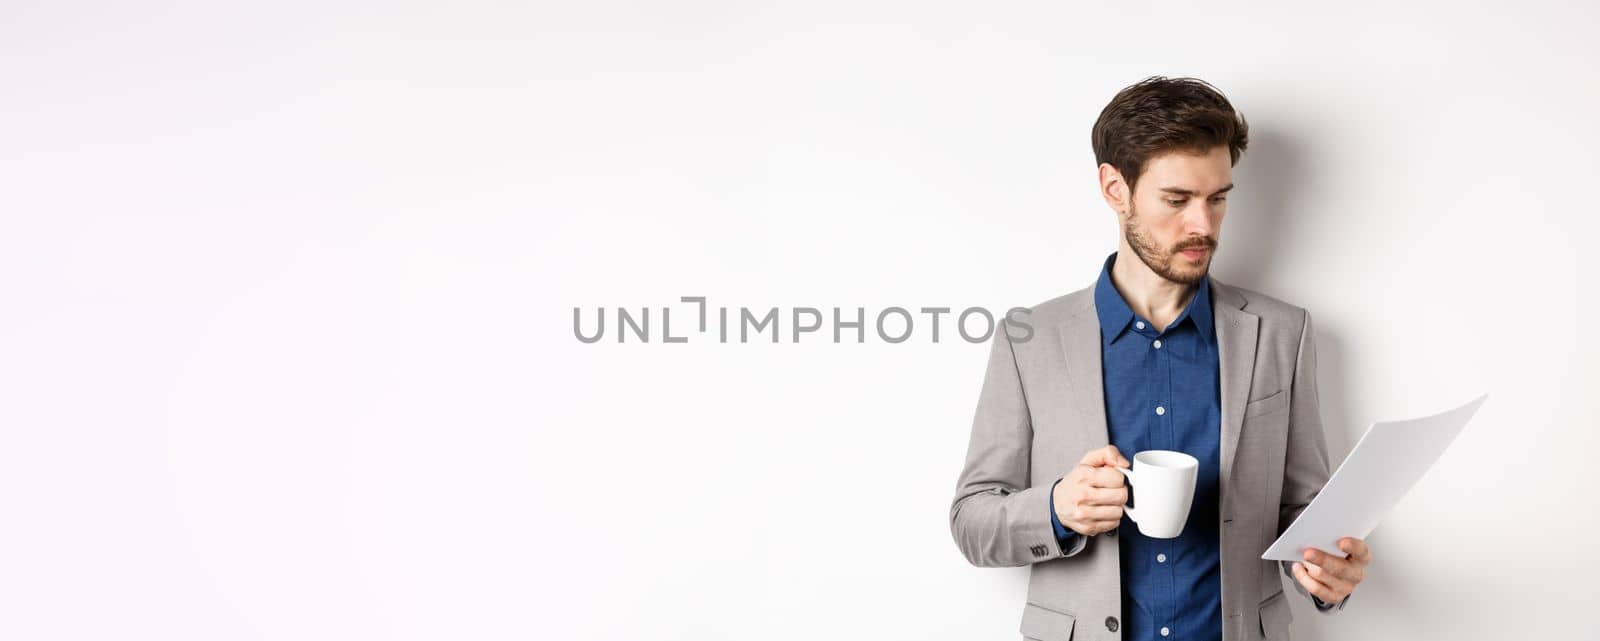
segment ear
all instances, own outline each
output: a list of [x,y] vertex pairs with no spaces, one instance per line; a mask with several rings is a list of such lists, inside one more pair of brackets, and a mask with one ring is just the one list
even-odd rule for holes
[[1099,180],[1101,194],[1109,206],[1120,215],[1128,210],[1132,195],[1128,186],[1119,170],[1109,163],[1100,163],[1099,168]]

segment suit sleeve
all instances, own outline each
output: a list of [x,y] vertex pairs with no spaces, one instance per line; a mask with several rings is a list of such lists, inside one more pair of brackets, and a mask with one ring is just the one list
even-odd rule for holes
[[[1280,516],[1277,531],[1279,535],[1295,520],[1326,483],[1331,475],[1326,437],[1321,419],[1316,377],[1316,352],[1314,327],[1308,310],[1304,314],[1290,394],[1291,409],[1283,487],[1280,503]],[[1308,598],[1316,605],[1318,601],[1293,577],[1293,561],[1279,561],[1282,570],[1298,593]],[[1317,607],[1318,612],[1330,615],[1342,610],[1344,601],[1335,606]]]
[[1029,483],[1033,431],[1030,416],[1012,344],[1003,322],[994,331],[988,362],[973,421],[964,465],[957,481],[949,513],[951,532],[959,550],[971,564],[981,567],[1022,566],[1076,554],[1084,549],[1088,537],[1078,537],[1072,548],[1064,551],[1054,532],[1050,510],[1051,484],[1030,488]]

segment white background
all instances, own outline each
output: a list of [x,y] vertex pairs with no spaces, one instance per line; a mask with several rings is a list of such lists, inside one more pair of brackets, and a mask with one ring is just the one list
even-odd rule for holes
[[1315,9],[1217,3],[850,3],[142,3],[8,3],[0,12],[0,301],[0,638],[25,639],[1015,639],[1027,569],[974,569],[957,552],[947,521],[988,347],[955,340],[833,345],[826,334],[769,344],[579,343],[572,334],[572,308],[676,306],[681,295],[755,308],[1030,305],[1091,283],[1118,236],[1113,215],[1096,196],[1089,126],[1115,90],[1151,74],[1200,76],[1225,90],[1252,125],[1214,270],[1220,279],[1308,307],[1318,320],[1322,409],[1336,463],[1370,421],[1431,413],[1488,391],[1490,399],[1445,457],[1369,538],[1377,559],[1347,610],[1327,619],[1294,599],[1296,639],[1571,638],[1591,625],[1595,578],[1596,316],[1597,12],[1593,3],[1338,3]]

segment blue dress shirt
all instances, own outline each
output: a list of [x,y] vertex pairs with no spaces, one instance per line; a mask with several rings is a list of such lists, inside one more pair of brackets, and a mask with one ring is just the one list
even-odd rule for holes
[[[1222,633],[1219,511],[1220,489],[1220,399],[1219,354],[1213,322],[1209,278],[1202,279],[1190,303],[1165,330],[1157,332],[1150,321],[1134,314],[1109,277],[1117,254],[1107,257],[1093,293],[1101,334],[1103,389],[1110,441],[1131,463],[1138,452],[1154,449],[1182,451],[1198,459],[1199,467],[1194,499],[1185,527],[1176,539],[1146,538],[1125,514],[1119,528],[1124,639],[1128,641],[1220,641]],[[1063,549],[1069,549],[1078,533],[1064,527],[1055,514],[1052,491],[1051,520]],[[1138,507],[1136,485],[1131,491],[1132,505]]]

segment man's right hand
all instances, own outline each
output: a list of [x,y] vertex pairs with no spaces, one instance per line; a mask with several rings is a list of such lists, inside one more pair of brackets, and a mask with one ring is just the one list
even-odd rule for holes
[[1083,535],[1092,536],[1116,528],[1120,523],[1128,496],[1124,475],[1112,468],[1131,466],[1114,445],[1108,445],[1104,448],[1088,451],[1075,468],[1054,486],[1053,498],[1057,519],[1065,526]]

